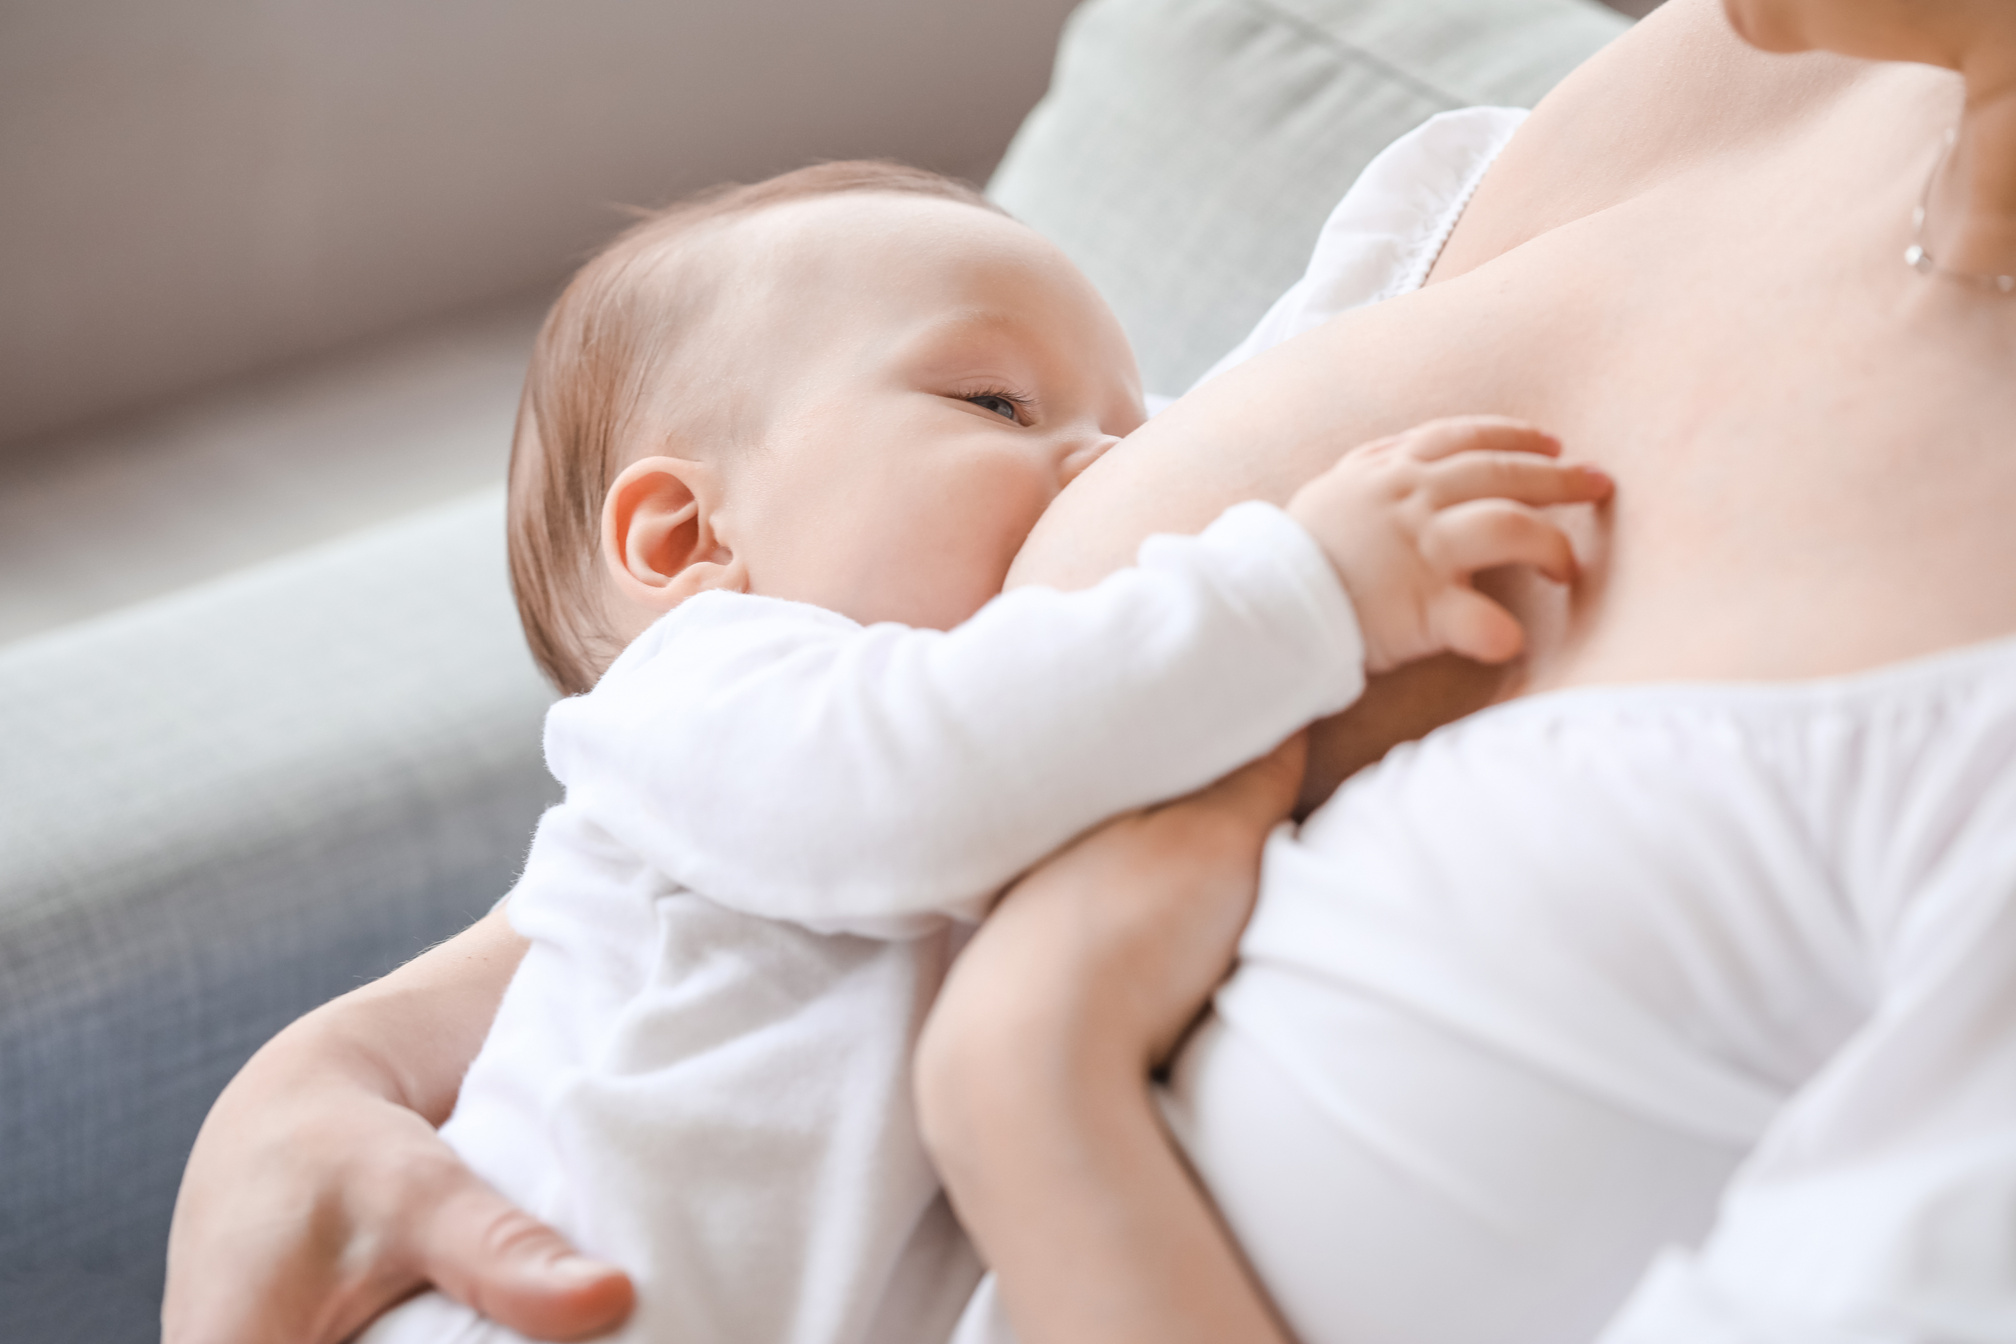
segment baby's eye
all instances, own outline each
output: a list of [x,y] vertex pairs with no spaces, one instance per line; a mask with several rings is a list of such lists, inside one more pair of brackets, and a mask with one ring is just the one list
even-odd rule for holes
[[970,396],[964,399],[970,403],[1000,415],[1004,418],[1016,423],[1020,423],[1019,404],[1009,397],[998,393],[990,393]]

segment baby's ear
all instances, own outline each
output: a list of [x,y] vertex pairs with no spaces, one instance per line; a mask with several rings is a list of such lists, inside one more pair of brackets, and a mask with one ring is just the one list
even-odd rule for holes
[[654,455],[633,462],[618,475],[604,499],[601,556],[618,595],[623,601],[653,612],[664,612],[696,593],[712,589],[747,591],[747,569],[714,532],[711,519],[720,498],[720,474],[705,463]]

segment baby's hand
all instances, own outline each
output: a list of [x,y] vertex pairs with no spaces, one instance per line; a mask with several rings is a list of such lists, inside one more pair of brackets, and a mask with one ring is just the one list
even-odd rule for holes
[[1601,501],[1613,490],[1611,480],[1595,468],[1558,463],[1559,441],[1526,424],[1493,416],[1440,419],[1354,450],[1295,494],[1287,509],[1315,538],[1332,560],[1357,611],[1367,649],[1367,670],[1375,673],[1446,650],[1488,663],[1504,662],[1522,651],[1524,632],[1510,612],[1469,586],[1474,573],[1502,565],[1527,564],[1559,583],[1575,577],[1576,560],[1566,535],[1538,512],[1540,506]]

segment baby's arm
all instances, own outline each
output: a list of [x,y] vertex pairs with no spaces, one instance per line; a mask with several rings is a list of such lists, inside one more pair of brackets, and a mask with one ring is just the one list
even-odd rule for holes
[[1360,447],[1296,492],[1287,509],[1329,554],[1355,606],[1366,648],[1366,670],[1376,675],[1440,652],[1452,652],[1486,663],[1504,663],[1523,650],[1524,634],[1514,616],[1471,586],[1470,578],[1482,570],[1513,564],[1530,566],[1557,583],[1572,582],[1578,569],[1568,537],[1539,512],[1537,506],[1599,502],[1613,490],[1609,478],[1595,468],[1558,463],[1559,442],[1520,422],[1498,416],[1444,418]]
[[1105,817],[1202,786],[1357,696],[1363,656],[1351,607],[1324,552],[1279,509],[1252,504],[1232,510],[1198,537],[1150,539],[1136,565],[1081,593],[1030,588],[1000,597],[951,632],[855,623],[812,607],[743,596],[693,599],[652,629],[589,696],[557,706],[548,728],[548,756],[576,803],[603,829],[674,880],[732,907],[819,927],[892,936],[924,929],[950,914],[977,918],[993,894],[1036,860]]
[[[948,914],[975,918],[995,892],[1036,860],[1105,817],[1199,788],[1357,696],[1368,651],[1375,668],[1448,646],[1483,657],[1516,652],[1518,629],[1465,586],[1468,570],[1523,561],[1561,575],[1567,543],[1529,509],[1508,526],[1507,509],[1469,502],[1492,487],[1538,504],[1593,497],[1587,477],[1546,461],[1555,446],[1529,429],[1494,422],[1446,422],[1352,454],[1282,511],[1261,504],[1236,507],[1196,538],[1156,537],[1142,547],[1139,564],[1084,592],[1018,589],[950,632],[856,624],[804,606],[739,597],[694,599],[645,635],[590,696],[558,706],[549,725],[548,755],[575,802],[616,839],[672,878],[729,906],[820,927],[891,936],[922,930]],[[1352,598],[1364,607],[1369,646],[1361,643]]]

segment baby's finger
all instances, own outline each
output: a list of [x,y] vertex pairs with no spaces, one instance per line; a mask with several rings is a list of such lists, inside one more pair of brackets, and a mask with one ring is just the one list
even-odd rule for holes
[[1468,587],[1454,585],[1439,596],[1430,607],[1430,631],[1447,650],[1486,664],[1503,663],[1517,656],[1524,647],[1523,628],[1509,612],[1497,603]]
[[1424,423],[1400,435],[1406,451],[1418,460],[1432,461],[1463,451],[1517,452],[1551,457],[1560,454],[1561,444],[1554,437],[1525,422],[1502,416],[1477,415],[1444,418]]
[[1485,499],[1457,505],[1435,515],[1422,535],[1421,553],[1431,566],[1445,574],[1467,576],[1496,566],[1526,564],[1559,583],[1573,581],[1578,567],[1567,535],[1531,507],[1503,499]]
[[1484,498],[1504,498],[1536,506],[1596,502],[1608,497],[1614,487],[1610,476],[1586,464],[1567,464],[1529,453],[1480,451],[1454,454],[1428,468],[1425,482],[1430,500],[1438,508]]

